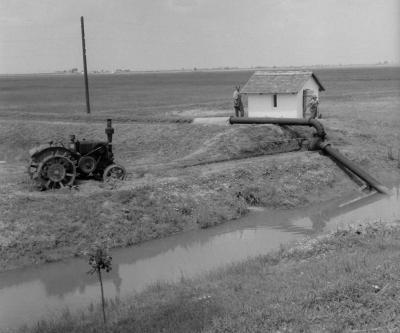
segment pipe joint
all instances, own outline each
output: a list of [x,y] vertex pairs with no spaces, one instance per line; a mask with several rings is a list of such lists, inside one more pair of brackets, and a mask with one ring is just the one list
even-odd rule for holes
[[331,145],[331,143],[327,141],[325,142],[320,142],[319,144],[319,148],[322,150],[326,148],[326,147]]
[[319,150],[322,142],[321,143],[322,139],[320,137],[316,137],[312,139],[308,145],[308,150],[313,151]]
[[315,119],[309,119],[309,121],[308,121],[311,126],[315,128],[317,132],[316,135],[323,140],[325,139],[326,135],[326,133],[322,124],[322,123]]

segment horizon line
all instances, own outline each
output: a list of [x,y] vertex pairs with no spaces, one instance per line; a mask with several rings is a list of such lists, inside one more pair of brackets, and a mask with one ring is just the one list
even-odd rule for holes
[[[358,64],[330,64],[306,65],[268,66],[237,67],[226,66],[198,68],[196,67],[191,68],[171,69],[161,69],[135,70],[119,68],[115,70],[104,70],[104,69],[88,71],[88,74],[96,75],[107,74],[124,74],[147,73],[157,73],[180,72],[224,71],[240,71],[265,69],[300,68],[325,68],[327,67],[332,68],[355,67],[400,67],[400,62],[395,63],[372,63]],[[0,76],[34,75],[82,75],[83,71],[79,70],[76,72],[67,72],[71,70],[55,70],[50,72],[12,73],[0,73]]]

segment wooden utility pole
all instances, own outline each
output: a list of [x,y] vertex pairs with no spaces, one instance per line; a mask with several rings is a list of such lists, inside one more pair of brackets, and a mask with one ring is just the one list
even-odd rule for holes
[[90,108],[89,91],[88,76],[87,69],[86,52],[85,39],[84,22],[84,18],[85,17],[81,16],[81,27],[82,43],[83,61],[84,71],[85,91],[86,95],[86,99],[87,113],[90,114]]

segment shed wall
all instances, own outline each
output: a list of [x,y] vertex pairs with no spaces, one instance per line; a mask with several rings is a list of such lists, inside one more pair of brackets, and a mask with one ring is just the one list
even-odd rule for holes
[[298,94],[277,94],[277,107],[275,108],[273,104],[273,94],[248,94],[248,117],[266,117],[289,118],[296,118],[298,113],[297,108]]

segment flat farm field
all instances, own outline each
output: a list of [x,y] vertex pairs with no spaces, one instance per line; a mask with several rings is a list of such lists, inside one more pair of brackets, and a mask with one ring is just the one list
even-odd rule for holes
[[[191,229],[208,227],[235,219],[246,213],[250,205],[284,209],[313,204],[359,190],[359,184],[355,183],[327,157],[305,150],[299,139],[312,136],[312,130],[280,127],[269,125],[257,126],[190,123],[194,117],[225,116],[232,114],[231,96],[235,85],[244,85],[252,71],[199,72],[157,73],[90,76],[92,115],[86,115],[82,75],[37,75],[0,77],[0,209],[2,213],[0,224],[0,268],[7,269],[31,263],[39,263],[82,254],[90,243],[101,240],[113,247],[123,247]],[[400,179],[399,161],[388,158],[387,152],[390,146],[395,156],[400,148],[400,67],[395,67],[320,69],[314,71],[326,89],[320,96],[322,119],[330,141],[341,151],[389,187]],[[33,145],[54,140],[66,140],[72,132],[79,138],[104,140],[105,118],[114,119],[115,134],[113,141],[116,157],[128,170],[128,180],[110,185],[94,181],[79,182],[78,189],[38,192],[24,173],[29,160],[28,151]]]
[[[93,75],[89,77],[91,108],[92,106],[92,119],[103,119],[108,116],[118,120],[157,119],[183,112],[190,114],[190,111],[203,110],[225,110],[231,108],[231,97],[235,84],[245,83],[252,73],[248,71],[238,71],[234,72],[198,72],[164,73]],[[0,78],[0,111],[2,117],[28,117],[34,119],[85,119],[86,108],[83,75],[27,75]]]

